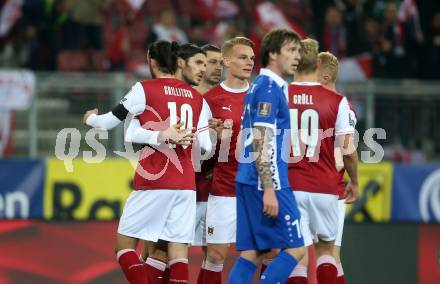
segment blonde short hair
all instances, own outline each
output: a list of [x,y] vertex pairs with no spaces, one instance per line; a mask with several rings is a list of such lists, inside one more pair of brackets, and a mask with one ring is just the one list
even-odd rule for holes
[[331,77],[331,78],[334,83],[337,79],[339,71],[339,63],[337,58],[331,53],[327,51],[328,52],[320,52],[318,55],[318,59],[320,62],[320,66],[319,68],[328,72]]
[[235,37],[230,39],[225,42],[224,43],[221,49],[221,52],[223,56],[227,55],[231,52],[232,48],[236,45],[241,45],[248,46],[252,48],[254,47],[254,45],[253,41],[248,38],[244,37]]
[[310,38],[308,38],[301,41],[301,47],[300,51],[301,59],[298,64],[297,71],[300,73],[310,73],[315,71],[317,67],[317,62],[319,50],[319,45],[318,41],[315,40]]

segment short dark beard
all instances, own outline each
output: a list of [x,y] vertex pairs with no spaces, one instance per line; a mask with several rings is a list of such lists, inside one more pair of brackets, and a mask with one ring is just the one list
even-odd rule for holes
[[210,85],[213,86],[219,84],[221,82],[221,78],[217,81],[210,80],[207,76],[204,80]]

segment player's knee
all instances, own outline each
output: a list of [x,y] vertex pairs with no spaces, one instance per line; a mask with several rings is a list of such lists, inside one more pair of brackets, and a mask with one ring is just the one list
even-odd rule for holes
[[272,250],[264,254],[263,258],[266,259],[273,259],[279,254],[280,250],[281,249],[272,249]]
[[207,254],[207,260],[212,263],[215,264],[223,264],[225,260],[226,256],[226,255],[223,251],[218,249],[214,247],[208,247]]
[[300,247],[298,248],[294,248],[286,249],[285,251],[294,257],[297,261],[301,261],[304,257],[306,253],[306,251],[305,247]]
[[333,256],[338,264],[339,263],[341,262],[340,257],[340,246],[334,245],[333,250]]
[[120,252],[120,250],[117,243],[116,243],[114,247],[114,252],[116,256],[119,250]]
[[156,249],[153,253],[148,256],[151,257],[155,259],[159,260],[163,262],[167,262],[168,260],[168,256],[167,252],[160,250]]
[[334,241],[329,241],[331,242],[319,240],[315,245],[316,253],[318,256],[321,255],[333,255]]
[[308,266],[309,257],[308,256],[308,250],[306,247],[304,250],[304,254],[302,258],[301,259],[297,259],[299,260],[299,264],[306,266]]

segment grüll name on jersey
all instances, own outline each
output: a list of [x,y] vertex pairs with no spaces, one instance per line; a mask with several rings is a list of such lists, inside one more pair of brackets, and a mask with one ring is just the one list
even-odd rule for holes
[[165,95],[182,97],[193,98],[193,95],[191,91],[187,89],[171,87],[172,86],[164,86],[164,91]]
[[293,95],[293,102],[294,104],[303,105],[313,105],[313,96],[311,95],[304,94],[300,94],[298,95]]

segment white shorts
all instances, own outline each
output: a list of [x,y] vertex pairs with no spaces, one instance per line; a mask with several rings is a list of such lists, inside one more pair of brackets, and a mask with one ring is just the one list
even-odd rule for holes
[[191,245],[194,246],[206,246],[206,220],[207,202],[197,202],[196,205],[196,212],[195,227],[195,231],[194,240]]
[[338,227],[337,234],[335,242],[336,247],[337,246],[341,246],[342,240],[343,231],[345,218],[345,210],[346,208],[345,199],[341,199],[343,200],[338,200]]
[[131,193],[126,203],[119,223],[118,232],[119,234],[139,239],[156,242],[160,239],[167,241],[179,243],[192,243],[194,235],[196,208],[196,192],[193,190],[138,190]]
[[209,195],[207,206],[206,227],[206,240],[208,244],[226,244],[235,243],[236,239],[236,222],[237,218],[236,207],[236,197],[231,197],[217,196]]
[[301,191],[293,191],[301,214],[300,222],[302,235],[303,234],[305,246],[309,246],[319,239],[325,241],[333,241],[336,239],[338,222],[338,196],[329,194],[313,193]]

